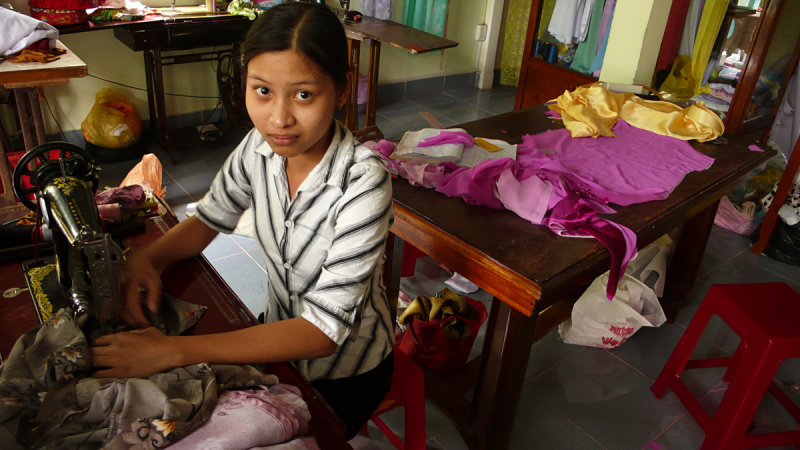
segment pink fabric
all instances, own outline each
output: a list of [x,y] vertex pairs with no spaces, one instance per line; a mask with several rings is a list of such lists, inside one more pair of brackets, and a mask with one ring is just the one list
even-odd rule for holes
[[467,133],[462,131],[442,131],[436,136],[425,139],[416,145],[419,147],[426,147],[435,145],[452,144],[462,144],[465,146],[473,146],[474,142],[473,137]]
[[307,433],[309,428],[310,413],[298,389],[292,385],[278,384],[259,389],[223,391],[219,396],[218,402],[209,420],[196,430],[169,447],[173,449],[193,449],[204,448],[247,449],[255,447],[285,443],[297,436]]
[[755,152],[764,152],[764,150],[754,144],[750,144],[752,145],[748,146],[748,149]]
[[546,223],[551,230],[562,236],[579,237],[594,237],[607,248],[611,256],[611,261],[609,273],[609,282],[606,288],[606,293],[609,300],[614,298],[619,280],[625,272],[628,263],[636,254],[636,234],[628,228],[610,221],[600,218],[594,208],[586,201],[572,194],[557,204],[552,211]]
[[580,138],[574,140],[566,129],[551,130],[540,134],[523,136],[523,143],[518,146],[517,160],[524,169],[522,176],[544,172],[549,176],[557,176],[564,180],[568,189],[580,193],[585,198],[594,199],[602,203],[612,203],[623,206],[666,198],[688,172],[705,170],[713,163],[713,159],[694,150],[688,142],[667,136],[663,136],[631,126],[621,119],[612,129],[618,137]]
[[[437,165],[443,169],[442,179],[435,185],[437,191],[452,197],[459,197],[468,203],[499,209],[508,209],[535,224],[545,224],[553,231],[564,236],[597,238],[606,246],[611,254],[611,266],[607,296],[612,300],[618,282],[631,258],[636,255],[636,237],[632,230],[597,216],[615,212],[609,203],[623,206],[666,198],[689,172],[706,170],[714,160],[694,150],[688,142],[633,127],[620,119],[613,128],[617,137],[573,138],[567,129],[552,130],[534,135],[525,135],[517,148],[517,161],[509,158],[486,160],[471,168],[462,168],[448,163]],[[403,168],[397,161],[389,161],[390,168]],[[383,153],[392,154],[388,145],[384,144]]]
[[115,188],[111,188],[98,192],[95,196],[95,200],[98,205],[113,204],[120,204],[124,210],[130,212],[134,212],[138,209],[138,205],[146,198],[143,187],[137,184]]
[[448,166],[444,164],[433,164],[416,161],[409,161],[395,160],[390,157],[396,147],[394,143],[384,140],[378,142],[368,141],[363,144],[374,151],[387,165],[388,169],[397,175],[408,180],[413,185],[418,185],[428,188],[432,188],[439,184],[446,176],[446,170]]

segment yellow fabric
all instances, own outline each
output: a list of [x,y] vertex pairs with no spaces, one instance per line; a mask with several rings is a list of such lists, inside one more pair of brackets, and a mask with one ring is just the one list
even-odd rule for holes
[[675,59],[670,72],[659,89],[659,93],[665,100],[674,101],[683,101],[688,100],[693,96],[696,83],[692,73],[692,68],[691,57],[684,55],[678,55]]
[[694,95],[711,92],[710,88],[706,85],[701,85],[705,70],[708,64],[714,43],[728,8],[729,0],[706,0],[696,35],[692,57],[692,74],[695,81]]
[[561,114],[564,125],[570,132],[572,137],[595,137],[602,136],[615,137],[612,128],[618,119],[622,119],[632,125],[658,134],[670,136],[684,140],[695,139],[702,142],[715,139],[725,131],[722,120],[713,112],[700,103],[683,108],[670,102],[646,100],[629,93],[617,93],[609,91],[599,82],[587,85],[580,86],[571,92],[566,92],[557,98],[548,107]]

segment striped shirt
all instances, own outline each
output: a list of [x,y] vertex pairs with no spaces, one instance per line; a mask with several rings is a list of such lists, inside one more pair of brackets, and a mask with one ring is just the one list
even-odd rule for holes
[[338,345],[336,352],[328,357],[294,362],[309,380],[343,378],[363,373],[376,367],[392,351],[394,343],[393,325],[382,279],[385,243],[393,216],[390,176],[382,162],[366,147],[357,145],[349,130],[336,121],[334,137],[325,155],[298,188],[294,198],[290,199],[284,157],[276,154],[255,128],[250,132],[228,158],[214,180],[209,191],[197,206],[197,217],[211,228],[224,233],[232,233],[244,209],[252,207],[256,236],[265,255],[268,277],[266,322],[302,317],[316,326]]

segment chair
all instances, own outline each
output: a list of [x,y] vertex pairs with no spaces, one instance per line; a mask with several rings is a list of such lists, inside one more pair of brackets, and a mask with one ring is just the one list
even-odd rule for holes
[[[668,388],[672,389],[706,434],[702,449],[745,448],[787,445],[800,445],[800,429],[778,433],[747,434],[748,427],[764,395],[769,391],[796,421],[800,424],[800,408],[772,381],[777,369],[785,359],[800,357],[800,295],[784,283],[720,284],[712,286],[651,389],[657,398],[661,398]],[[730,383],[714,417],[710,417],[680,378],[683,369],[728,367],[723,379]],[[742,339],[733,357],[697,360],[688,360],[705,327],[713,315],[717,315]]]

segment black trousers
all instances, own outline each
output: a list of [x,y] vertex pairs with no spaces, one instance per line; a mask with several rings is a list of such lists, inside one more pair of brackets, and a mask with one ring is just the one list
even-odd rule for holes
[[351,377],[338,379],[319,379],[311,383],[342,420],[346,427],[345,436],[348,440],[353,438],[369,419],[391,389],[391,380],[394,367],[394,355],[392,351],[376,368],[362,374]]

